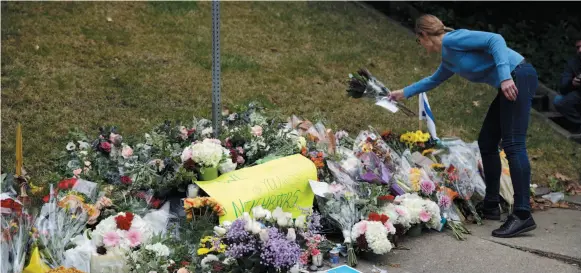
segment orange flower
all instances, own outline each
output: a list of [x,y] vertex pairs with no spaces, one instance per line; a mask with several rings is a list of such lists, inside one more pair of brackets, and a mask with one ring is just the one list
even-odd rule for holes
[[307,148],[303,146],[301,149],[301,154],[304,156],[308,155],[307,154]]
[[449,188],[445,187],[441,187],[441,189],[452,201],[458,197],[460,195],[457,192]]

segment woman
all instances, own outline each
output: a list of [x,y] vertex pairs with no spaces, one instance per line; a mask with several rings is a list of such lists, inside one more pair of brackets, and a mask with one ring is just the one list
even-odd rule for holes
[[478,210],[484,219],[500,220],[499,195],[501,171],[501,163],[499,155],[499,144],[503,147],[508,159],[514,191],[514,211],[503,225],[491,233],[496,237],[511,237],[535,229],[536,225],[530,212],[529,193],[531,172],[525,143],[532,100],[538,85],[538,76],[533,66],[525,62],[523,56],[507,47],[504,38],[497,34],[463,29],[455,30],[446,27],[436,16],[425,15],[416,20],[415,32],[419,43],[429,52],[442,53],[442,62],[435,73],[403,89],[392,92],[391,99],[400,100],[431,90],[455,74],[459,75],[473,82],[486,83],[498,89],[498,94],[490,106],[482,126],[478,142],[482,157],[486,186],[486,194],[483,202],[478,205]]

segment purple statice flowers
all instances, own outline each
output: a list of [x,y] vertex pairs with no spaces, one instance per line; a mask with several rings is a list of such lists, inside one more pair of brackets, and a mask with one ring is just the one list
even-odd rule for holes
[[279,232],[277,228],[269,228],[268,232],[269,236],[268,241],[264,243],[261,249],[261,264],[268,267],[272,267],[279,270],[287,270],[296,265],[299,260],[301,252],[300,246],[294,241],[287,240],[286,236],[283,233]]

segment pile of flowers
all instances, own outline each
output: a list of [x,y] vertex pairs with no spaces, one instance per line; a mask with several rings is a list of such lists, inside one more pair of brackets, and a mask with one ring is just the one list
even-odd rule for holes
[[[468,232],[461,223],[470,216],[479,219],[471,203],[483,194],[474,169],[478,160],[471,157],[467,148],[457,144],[444,148],[436,148],[427,133],[419,131],[406,133],[400,136],[390,130],[380,134],[372,127],[359,133],[356,138],[341,130],[335,132],[319,122],[315,123],[293,116],[286,120],[265,115],[264,109],[256,105],[250,105],[235,113],[224,110],[222,135],[214,136],[209,119],[196,119],[186,122],[164,122],[139,138],[123,138],[118,128],[101,128],[96,138],[74,131],[49,181],[52,186],[30,187],[32,193],[45,199],[38,215],[29,215],[16,197],[17,190],[2,186],[2,226],[9,240],[1,242],[13,258],[15,271],[21,272],[32,242],[39,246],[34,250],[41,264],[58,272],[72,267],[86,272],[98,271],[107,266],[122,272],[230,272],[234,269],[268,272],[285,272],[321,266],[323,257],[333,248],[347,254],[347,263],[357,265],[357,253],[368,252],[380,255],[390,252],[397,239],[395,235],[407,232],[417,227],[442,231],[444,226],[450,228],[459,239]],[[325,190],[316,197],[318,212],[308,211],[297,217],[279,208],[271,211],[257,206],[236,220],[218,225],[219,217],[225,215],[224,204],[202,192],[193,195],[185,194],[188,187],[203,179],[210,169],[222,174],[299,153],[311,160],[317,171],[317,182]],[[323,229],[340,231],[344,238],[339,247],[322,235]],[[183,202],[183,211],[167,201],[176,197]]]

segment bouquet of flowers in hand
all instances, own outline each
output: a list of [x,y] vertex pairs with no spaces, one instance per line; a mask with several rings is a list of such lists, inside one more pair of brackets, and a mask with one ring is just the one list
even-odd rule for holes
[[[348,87],[347,92],[350,97],[357,98],[367,97],[370,98],[374,98],[378,101],[383,98],[388,97],[390,93],[390,91],[383,83],[377,80],[367,69],[363,68],[358,70],[356,74],[349,74],[349,83]],[[406,115],[415,115],[415,113],[407,108],[402,104],[398,102],[393,102],[400,108],[403,110]]]

